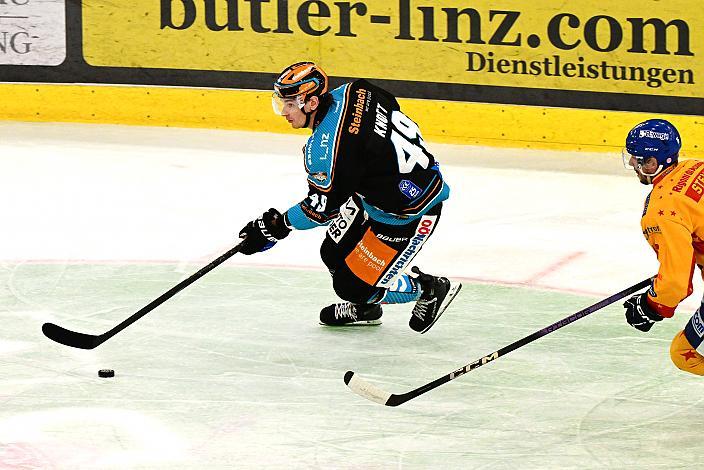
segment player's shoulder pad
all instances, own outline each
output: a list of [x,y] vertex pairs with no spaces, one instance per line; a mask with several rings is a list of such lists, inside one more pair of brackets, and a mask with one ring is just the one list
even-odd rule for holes
[[645,201],[641,222],[645,234],[647,239],[649,234],[655,234],[659,233],[667,227],[674,227],[678,225],[690,230],[689,224],[691,224],[690,217],[686,204],[682,204],[681,197],[683,196],[676,193],[671,194],[669,191],[653,191],[648,196]]
[[360,89],[369,90],[376,101],[386,102],[393,109],[399,110],[400,107],[395,96],[390,92],[385,89],[378,86],[369,80],[361,77],[350,84],[355,88],[352,89]]

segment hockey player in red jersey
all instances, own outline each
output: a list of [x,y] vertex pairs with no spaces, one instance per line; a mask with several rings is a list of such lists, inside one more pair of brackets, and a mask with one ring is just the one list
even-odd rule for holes
[[[681,301],[692,293],[692,279],[696,265],[701,269],[704,264],[704,170],[704,161],[696,160],[678,161],[681,144],[680,136],[676,128],[666,120],[652,119],[639,124],[629,132],[623,154],[625,164],[634,169],[641,183],[654,186],[646,199],[641,224],[643,234],[657,256],[660,265],[658,273],[651,287],[647,292],[634,295],[624,303],[628,323],[639,330],[646,332],[657,322],[673,316],[676,308]],[[703,342],[704,336],[704,298],[702,305],[692,316],[683,330],[677,333],[671,344],[670,353],[672,361],[680,369],[698,375],[704,375],[704,358],[700,353],[704,348]]]
[[327,233],[321,248],[321,257],[331,273],[334,291],[344,302],[325,307],[320,313],[320,323],[332,326],[380,323],[383,303],[415,303],[409,323],[412,329],[424,333],[432,326],[457,294],[462,285],[444,277],[430,276],[413,267],[414,277],[406,273],[413,259],[433,233],[439,220],[443,201],[449,197],[449,188],[441,175],[437,161],[427,149],[417,125],[402,112],[395,96],[365,80],[356,80],[329,91],[327,75],[312,62],[300,62],[285,68],[274,84],[273,104],[275,112],[285,118],[293,128],[309,128],[313,131],[304,149],[304,162],[309,190],[307,197],[283,213],[271,208],[257,219],[250,222],[241,230],[242,253],[251,254],[269,249],[292,231],[327,226]]

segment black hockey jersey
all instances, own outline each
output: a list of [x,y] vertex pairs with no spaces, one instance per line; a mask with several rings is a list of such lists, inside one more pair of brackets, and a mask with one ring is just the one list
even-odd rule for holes
[[438,164],[426,147],[417,124],[400,111],[399,104],[393,95],[361,78],[331,91],[332,99],[319,122],[304,149],[304,161],[309,187],[308,197],[288,210],[286,214],[288,222],[293,228],[304,229],[327,224],[338,215],[340,206],[352,195],[357,194],[370,217],[381,222],[396,225],[405,224],[420,217],[436,204],[448,198],[450,189],[443,180]]

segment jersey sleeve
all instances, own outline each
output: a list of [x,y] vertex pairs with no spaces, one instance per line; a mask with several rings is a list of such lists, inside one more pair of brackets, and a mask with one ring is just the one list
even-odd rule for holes
[[678,221],[661,217],[659,221],[644,219],[643,232],[648,242],[656,253],[659,263],[658,273],[648,294],[648,302],[662,317],[672,317],[678,304],[693,292],[692,279],[695,263],[691,232],[685,225]]
[[305,230],[328,224],[338,215],[340,204],[334,207],[336,194],[332,194],[332,199],[327,194],[323,193],[313,186],[309,184],[309,192],[307,197],[299,203],[291,207],[286,213],[287,219],[291,227],[296,229]]

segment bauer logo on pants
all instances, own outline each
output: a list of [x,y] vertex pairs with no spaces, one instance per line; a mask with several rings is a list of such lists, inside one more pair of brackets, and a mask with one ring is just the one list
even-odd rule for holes
[[433,231],[437,220],[437,216],[423,216],[417,226],[415,235],[411,239],[406,247],[401,254],[387,271],[376,285],[380,287],[388,288],[394,283],[399,276],[405,272],[411,262],[427,239]]

